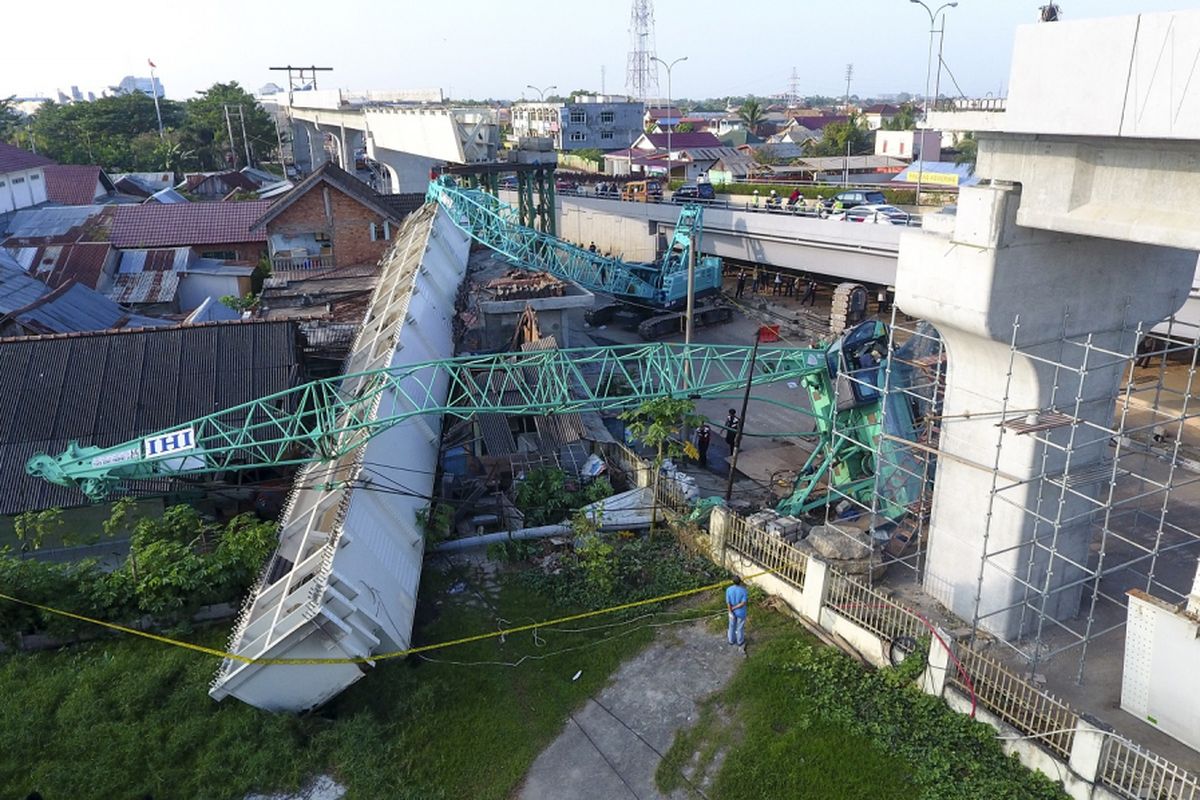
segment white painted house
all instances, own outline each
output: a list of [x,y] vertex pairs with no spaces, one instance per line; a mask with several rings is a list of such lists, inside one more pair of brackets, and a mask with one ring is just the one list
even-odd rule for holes
[[6,213],[44,203],[47,199],[44,166],[55,164],[53,160],[27,150],[0,142],[0,214]]

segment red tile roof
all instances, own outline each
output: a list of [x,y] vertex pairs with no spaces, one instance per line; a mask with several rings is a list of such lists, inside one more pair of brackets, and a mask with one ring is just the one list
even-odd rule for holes
[[86,165],[64,165],[52,164],[45,167],[45,186],[48,200],[65,205],[89,205],[95,202],[97,186],[101,179],[101,167]]
[[21,148],[0,142],[0,174],[25,170],[57,163],[51,159]]
[[148,248],[266,241],[267,235],[263,228],[252,232],[251,225],[271,206],[271,201],[255,201],[212,203],[126,205],[118,207],[112,229],[111,242],[117,248]]

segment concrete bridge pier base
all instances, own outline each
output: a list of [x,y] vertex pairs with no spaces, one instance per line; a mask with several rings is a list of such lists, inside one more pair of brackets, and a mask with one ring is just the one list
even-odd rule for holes
[[430,173],[433,167],[445,165],[445,160],[392,150],[375,146],[372,137],[367,137],[367,156],[385,168],[391,185],[389,189],[390,193],[423,193],[427,189],[430,179]]
[[[1107,490],[1107,479],[1071,481],[1107,459],[1114,408],[1126,361],[1107,353],[1133,353],[1139,323],[1147,328],[1177,311],[1186,299],[1196,265],[1196,253],[1179,249],[1034,228],[1016,224],[1023,189],[1015,182],[962,189],[952,232],[914,231],[902,236],[897,277],[897,303],[904,312],[930,321],[943,336],[949,357],[937,473],[929,532],[925,588],[960,617],[1010,641],[1034,633],[1040,614],[1063,621],[1078,613],[1091,536],[1091,497]],[[1069,416],[1070,422],[1023,434],[1004,422],[1046,423],[1052,410]]]

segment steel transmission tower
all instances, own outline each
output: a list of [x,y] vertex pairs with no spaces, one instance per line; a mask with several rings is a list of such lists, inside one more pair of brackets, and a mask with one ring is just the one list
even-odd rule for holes
[[633,0],[631,10],[630,25],[631,47],[628,57],[626,87],[631,97],[647,103],[659,98],[658,68],[655,60],[654,21],[652,0]]

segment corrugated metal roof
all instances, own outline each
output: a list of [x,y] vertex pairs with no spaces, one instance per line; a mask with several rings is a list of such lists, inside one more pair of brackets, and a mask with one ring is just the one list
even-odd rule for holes
[[6,268],[0,270],[0,316],[24,307],[37,300],[49,293],[49,288],[39,281],[21,271]]
[[87,445],[111,446],[141,435],[289,388],[299,381],[296,328],[289,322],[238,322],[140,331],[0,340],[0,514],[9,515],[31,510],[84,505],[89,501],[77,490],[58,486],[26,475],[24,465],[35,453],[59,454],[72,439]]
[[109,298],[120,304],[144,304],[167,303],[174,301],[179,289],[179,273],[172,271],[145,271],[138,273],[117,275],[114,279],[114,285],[107,293]]
[[16,212],[5,228],[5,233],[9,239],[53,239],[61,237],[69,237],[68,241],[75,241],[79,232],[73,229],[80,228],[101,215],[106,207],[97,205],[79,206],[49,207],[34,209],[26,209]]
[[131,314],[107,297],[79,283],[69,283],[13,311],[10,316],[28,335],[83,333],[119,328],[164,327],[171,325],[170,321]]
[[118,275],[138,274],[142,272],[185,271],[194,258],[194,251],[187,247],[152,249],[134,249],[121,251],[120,260],[117,271]]
[[[536,427],[543,446],[543,450],[556,451],[565,445],[581,440],[584,435],[584,428],[580,415],[576,412],[554,413],[534,417]],[[532,352],[559,349],[555,336],[547,336],[538,340],[524,343],[521,347],[522,352]],[[539,380],[534,368],[524,368],[525,377],[530,386],[536,386]]]

